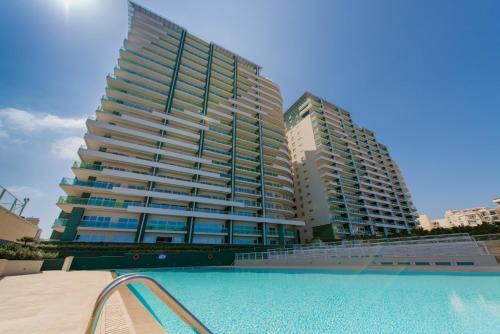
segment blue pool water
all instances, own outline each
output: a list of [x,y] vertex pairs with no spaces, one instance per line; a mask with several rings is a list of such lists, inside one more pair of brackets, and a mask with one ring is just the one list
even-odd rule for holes
[[[144,271],[140,272],[155,278],[215,333],[399,333],[452,334],[469,333],[500,334],[500,274],[416,273],[385,271],[365,271],[361,273],[352,271],[328,270],[229,269],[180,269]],[[142,284],[134,284],[135,292],[169,333],[193,333],[179,320]]]

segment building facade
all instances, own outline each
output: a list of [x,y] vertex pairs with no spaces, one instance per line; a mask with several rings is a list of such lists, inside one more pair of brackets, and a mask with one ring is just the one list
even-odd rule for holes
[[31,238],[35,241],[39,240],[42,230],[38,227],[39,219],[32,217],[28,218],[23,216],[22,214],[29,201],[29,198],[20,199],[11,193],[4,187],[0,186],[0,244],[4,242],[16,242],[24,237]]
[[417,219],[417,225],[418,227],[423,229],[424,230],[431,230],[437,228],[447,228],[452,227],[448,222],[446,219],[432,219],[429,215],[425,214],[421,214]]
[[390,156],[386,147],[376,141],[372,131],[356,126],[352,121],[350,113],[310,93],[305,93],[285,113],[286,132],[291,154],[294,178],[295,194],[298,216],[305,218],[304,240],[308,241],[315,237],[325,240],[342,238],[348,235],[375,235],[382,236],[391,234],[406,233],[416,227],[416,210],[397,164]]
[[493,208],[483,207],[475,207],[477,208],[472,208],[456,210],[447,210],[445,213],[445,219],[450,226],[450,227],[459,226],[470,226],[472,227],[480,225],[484,223],[496,224],[500,224],[500,216],[497,210]]
[[74,178],[64,178],[60,183],[67,196],[59,198],[58,205],[62,211],[54,226],[53,238],[67,241],[116,242],[231,244],[286,244],[298,242],[297,228],[305,223],[295,218],[292,174],[282,115],[282,97],[278,86],[260,74],[261,67],[213,43],[205,42],[177,25],[133,3],[129,3],[129,31],[113,74],[108,76],[106,91],[95,117],[87,120],[86,146],[78,150],[80,161],[73,165]]

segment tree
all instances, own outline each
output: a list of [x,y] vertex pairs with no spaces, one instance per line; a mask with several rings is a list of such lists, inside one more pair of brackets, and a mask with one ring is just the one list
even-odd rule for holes
[[25,236],[16,240],[17,241],[25,244],[23,245],[26,246],[27,246],[28,243],[34,242],[34,238],[33,237],[29,237]]

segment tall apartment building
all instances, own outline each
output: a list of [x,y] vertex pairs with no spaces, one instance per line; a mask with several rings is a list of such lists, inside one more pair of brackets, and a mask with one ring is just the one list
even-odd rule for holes
[[145,242],[230,244],[285,244],[298,242],[297,227],[305,224],[295,219],[291,165],[284,130],[281,93],[277,85],[260,74],[261,67],[213,43],[207,43],[179,26],[133,3],[129,3],[129,31],[113,74],[107,77],[107,89],[95,117],[87,120],[86,147],[79,148],[80,161],[73,165],[74,179],[64,178],[60,184],[68,196],[59,198],[58,205],[62,211],[54,226],[53,238],[89,242]]
[[416,227],[416,210],[397,164],[390,156],[386,147],[376,141],[372,131],[353,125],[350,113],[310,93],[305,93],[285,113],[286,132],[291,153],[295,183],[295,193],[298,215],[305,218],[306,223],[305,236],[306,241],[316,237],[326,240],[345,237],[347,235],[385,235],[406,232]]

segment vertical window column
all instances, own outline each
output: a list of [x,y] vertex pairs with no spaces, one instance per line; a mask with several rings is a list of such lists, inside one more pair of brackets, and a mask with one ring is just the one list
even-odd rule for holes
[[[266,216],[265,184],[264,175],[265,175],[264,170],[264,164],[263,137],[263,131],[262,118],[259,112],[257,117],[258,121],[259,148],[260,160],[260,167],[261,189],[261,193],[262,217]],[[266,223],[262,222],[262,234],[263,244],[267,246],[267,238]],[[259,68],[256,68],[256,75],[259,76]],[[255,95],[260,95],[259,91]],[[261,109],[259,105],[258,109]],[[256,100],[259,101],[258,97]]]
[[[207,69],[205,82],[204,95],[202,110],[202,114],[206,115],[208,107],[210,88],[212,66],[214,45],[210,42],[209,51]],[[193,237],[194,226],[196,218],[190,217],[188,220],[188,233],[186,234],[188,243],[192,243]],[[200,158],[202,157],[204,146],[205,130],[201,128],[200,132],[200,138],[198,144],[198,148],[197,157]],[[199,189],[194,187],[191,192],[193,196],[197,197]],[[188,205],[192,210],[196,209],[196,202],[192,202]],[[193,179],[193,182],[199,182],[200,176],[199,174],[196,174]],[[200,170],[202,166],[201,162],[196,162],[195,167],[196,169]],[[202,120],[202,125],[205,125],[206,123],[205,119]]]
[[[168,115],[171,111],[175,89],[177,80],[182,56],[186,37],[186,32],[184,29],[181,34],[175,65],[172,76],[171,82],[164,112]],[[139,221],[134,241],[140,243],[144,241],[144,235],[147,223],[148,213],[142,213],[139,218]],[[150,206],[152,199],[150,196],[147,196],[144,201],[145,207]],[[147,186],[148,190],[152,190],[155,186],[155,182],[149,181]],[[154,166],[151,170],[151,175],[156,176],[158,172],[158,168]],[[154,161],[157,162],[161,159],[161,154],[154,154]],[[157,142],[157,148],[162,149],[164,144],[163,142]],[[166,136],[166,131],[162,129],[160,133],[161,138]],[[168,125],[168,120],[164,119],[161,125]]]

